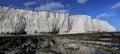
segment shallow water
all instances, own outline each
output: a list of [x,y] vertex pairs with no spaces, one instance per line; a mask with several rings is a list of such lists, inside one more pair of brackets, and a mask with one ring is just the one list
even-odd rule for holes
[[104,49],[99,49],[90,47],[86,47],[86,46],[81,45],[78,47],[80,48],[75,50],[71,49],[66,49],[62,46],[60,46],[57,48],[53,48],[50,50],[46,52],[37,51],[37,53],[35,54],[42,54],[40,53],[45,54],[120,54],[120,50],[117,51],[113,53],[114,52],[103,50]]

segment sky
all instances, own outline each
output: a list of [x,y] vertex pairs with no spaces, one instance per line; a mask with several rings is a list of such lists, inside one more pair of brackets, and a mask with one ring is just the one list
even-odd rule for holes
[[12,7],[25,9],[38,10],[45,10],[59,12],[66,12],[72,14],[79,14],[88,15],[92,17],[93,18],[94,18],[107,21],[109,23],[114,27],[116,28],[116,31],[120,31],[120,0],[0,0],[0,5],[8,6]]

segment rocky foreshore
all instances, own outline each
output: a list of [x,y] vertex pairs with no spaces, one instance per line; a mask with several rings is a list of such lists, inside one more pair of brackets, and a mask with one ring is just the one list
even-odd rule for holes
[[[89,33],[87,34],[63,34],[55,35],[51,34],[50,36],[50,34],[46,35],[48,34],[44,35],[6,35],[8,36],[1,35],[0,38],[0,54],[102,54],[100,53],[107,54],[119,54],[120,52],[120,47],[119,43],[120,43],[119,41],[116,41],[117,44],[113,45],[115,44],[111,43],[113,41],[111,40],[108,41],[112,41],[110,42],[104,41],[100,42],[99,40],[99,36],[100,38],[102,35],[102,37],[102,38],[107,36],[108,38],[112,37],[112,36],[108,37],[110,35],[114,35],[117,33],[105,33],[103,34],[103,33],[100,35],[101,34],[95,34],[97,35]],[[120,35],[119,37],[117,36],[113,36],[115,38],[116,37],[118,37],[115,39],[119,40]],[[93,36],[95,35],[96,37]],[[103,35],[104,35],[103,37],[102,34]]]

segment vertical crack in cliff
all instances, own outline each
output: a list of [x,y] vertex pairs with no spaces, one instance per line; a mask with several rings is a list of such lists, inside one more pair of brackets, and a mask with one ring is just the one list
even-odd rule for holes
[[16,22],[14,26],[15,34],[15,35],[26,34],[25,29],[26,25],[26,21],[24,17],[19,15],[18,15],[16,19]]

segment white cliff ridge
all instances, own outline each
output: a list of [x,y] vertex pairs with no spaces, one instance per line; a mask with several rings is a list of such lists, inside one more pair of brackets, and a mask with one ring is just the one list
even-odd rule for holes
[[108,23],[106,22],[108,21],[104,21],[96,19],[92,19],[90,16],[86,15],[74,15],[66,13],[61,12],[57,12],[41,11],[37,11],[27,10],[19,9],[8,7],[0,6],[0,32],[20,32],[24,31],[28,34],[40,33],[41,32],[58,32],[60,34],[76,33],[81,33],[96,32],[114,32],[115,30],[115,28]]

